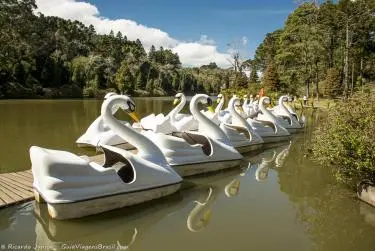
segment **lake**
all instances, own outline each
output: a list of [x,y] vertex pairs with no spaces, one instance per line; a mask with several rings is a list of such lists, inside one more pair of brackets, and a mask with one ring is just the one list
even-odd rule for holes
[[[0,210],[0,250],[99,250],[205,250],[276,250],[281,251],[322,250],[327,251],[360,250],[375,250],[375,209],[359,201],[354,193],[336,182],[329,168],[317,165],[306,157],[310,142],[312,129],[325,118],[324,112],[318,110],[307,114],[308,128],[305,132],[293,137],[290,143],[267,149],[257,155],[247,156],[240,167],[222,172],[190,178],[184,181],[182,190],[170,196],[133,207],[125,208],[76,220],[60,221],[50,219],[45,206],[30,202]],[[71,151],[78,154],[94,155],[96,150],[81,149],[75,146],[75,141],[100,113],[101,100],[11,100],[0,102],[0,172],[22,171],[30,168],[28,150],[31,145]],[[136,98],[137,112],[142,115],[167,111],[172,107],[172,98]],[[122,119],[127,117],[121,113]]]

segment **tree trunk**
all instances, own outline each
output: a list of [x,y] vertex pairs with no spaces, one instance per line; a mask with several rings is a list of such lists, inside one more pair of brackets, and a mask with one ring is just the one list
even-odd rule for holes
[[346,40],[345,47],[344,64],[344,94],[345,98],[347,97],[348,87],[349,69],[349,21],[347,17],[346,24]]
[[354,61],[352,64],[351,82],[351,96],[353,94],[354,86]]
[[309,99],[310,93],[310,83],[309,79],[306,83],[306,95]]
[[319,101],[319,95],[320,97],[319,88],[319,74],[318,70],[319,70],[318,66],[318,62],[315,62],[316,71],[315,72],[315,77],[316,91],[316,95],[318,103]]

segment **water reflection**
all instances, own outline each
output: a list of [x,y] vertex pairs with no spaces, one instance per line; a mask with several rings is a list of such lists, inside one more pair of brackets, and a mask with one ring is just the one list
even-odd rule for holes
[[[34,211],[36,220],[35,230],[36,234],[36,245],[43,246],[50,246],[57,250],[61,249],[62,245],[67,246],[79,243],[83,245],[94,245],[98,244],[105,245],[113,249],[135,245],[146,236],[150,238],[149,232],[152,228],[168,218],[185,211],[186,208],[190,208],[183,218],[179,217],[177,221],[182,221],[185,217],[187,229],[192,232],[198,233],[208,226],[211,221],[212,215],[212,206],[215,202],[225,191],[226,187],[231,187],[233,177],[238,176],[240,170],[232,170],[211,176],[203,176],[190,179],[183,184],[182,190],[178,193],[159,200],[133,207],[116,210],[95,216],[91,216],[80,219],[65,221],[60,221],[52,219],[48,216],[48,210],[45,204],[35,203],[35,207]],[[164,231],[174,231],[171,229],[164,229]]]
[[[313,250],[372,250],[375,245],[375,238],[372,238],[375,229],[372,220],[375,212],[366,207],[358,200],[353,192],[347,188],[337,183],[329,167],[317,165],[303,155],[309,146],[309,139],[311,134],[311,130],[307,130],[289,149],[289,155],[293,158],[285,158],[283,168],[278,170],[280,188],[289,198],[294,204],[297,211],[297,218],[305,227],[306,232],[314,243]],[[308,119],[311,128],[313,123],[319,123],[321,118],[317,112],[314,118]]]
[[360,213],[363,217],[365,222],[369,225],[375,228],[375,209],[373,206],[366,204],[368,203],[360,202],[359,204],[360,209]]
[[229,198],[237,196],[239,192],[240,188],[240,181],[236,178],[237,179],[233,179],[229,184],[225,186],[225,195]]
[[45,204],[35,203],[35,215],[37,219],[35,229],[37,235],[36,244],[42,246],[51,246],[60,251],[62,245],[73,245],[79,243],[86,245],[114,245],[116,249],[119,246],[129,246],[133,245],[145,235],[149,229],[168,216],[182,209],[189,203],[196,193],[203,192],[198,188],[190,188],[184,191],[183,195],[178,193],[159,200],[128,208],[116,210],[95,216],[91,216],[79,219],[67,221],[62,221],[54,220],[49,217],[47,208]]
[[[373,236],[375,229],[375,209],[357,200],[354,193],[337,184],[329,169],[315,165],[304,156],[305,151],[309,146],[311,131],[307,131],[293,138],[293,143],[269,149],[256,156],[246,157],[242,167],[213,174],[192,177],[184,181],[182,190],[175,194],[152,202],[71,221],[57,221],[50,218],[44,205],[29,203],[0,210],[0,243],[13,243],[48,246],[50,250],[61,250],[63,245],[75,244],[88,245],[113,245],[109,250],[123,249],[134,250],[177,250],[181,251],[200,250],[289,250],[321,250],[328,251],[363,250],[373,250],[375,243]],[[314,116],[308,118],[309,127],[323,119],[317,111]],[[75,114],[78,127],[84,119]],[[90,103],[80,109],[95,109]],[[93,112],[90,116],[96,117],[97,113]],[[83,113],[77,107],[77,114]],[[77,248],[71,250],[83,250]]]
[[289,150],[293,142],[288,143],[290,144],[285,144],[274,148],[268,149],[252,159],[248,164],[248,166],[242,175],[242,176],[246,174],[251,168],[255,169],[254,177],[258,181],[265,181],[268,177],[269,170],[273,168],[281,168],[285,160],[289,153]]
[[194,207],[189,214],[188,218],[187,219],[187,228],[192,232],[199,232],[209,224],[211,217],[212,211],[210,207],[210,205],[214,201],[215,195],[214,197],[213,192],[214,190],[210,187],[208,190],[208,194],[204,201],[194,201],[195,206]]

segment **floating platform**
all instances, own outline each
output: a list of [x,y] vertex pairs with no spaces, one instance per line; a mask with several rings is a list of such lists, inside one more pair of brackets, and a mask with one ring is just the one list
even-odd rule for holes
[[33,178],[31,170],[26,171],[0,174],[0,208],[28,201],[33,200],[34,196],[32,182],[33,184]]

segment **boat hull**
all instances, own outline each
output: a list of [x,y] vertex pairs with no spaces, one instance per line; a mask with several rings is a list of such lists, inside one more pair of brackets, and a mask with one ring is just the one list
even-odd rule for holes
[[[88,200],[69,203],[63,203],[55,204],[47,203],[48,211],[51,218],[61,220],[79,218],[104,212],[119,208],[121,208],[138,204],[163,197],[174,193],[180,189],[181,183],[172,184],[164,186],[135,192],[119,194],[98,198]],[[34,191],[35,195],[39,192]]]
[[274,143],[278,142],[287,141],[291,139],[291,135],[284,135],[282,136],[261,136],[264,142],[264,144]]
[[242,160],[243,159],[235,159],[237,160],[216,161],[200,163],[189,164],[181,165],[171,165],[172,168],[182,177],[197,175],[206,173],[215,172],[226,169],[233,168],[239,166]]
[[255,144],[243,146],[235,147],[238,152],[242,154],[243,153],[248,153],[262,149],[263,145],[263,143],[259,143],[261,144]]
[[[125,150],[131,150],[135,149],[135,147],[129,143],[128,142],[124,142],[126,143],[122,143],[113,145],[111,146],[115,146]],[[77,146],[80,148],[95,148],[95,146],[87,143],[77,143]]]

